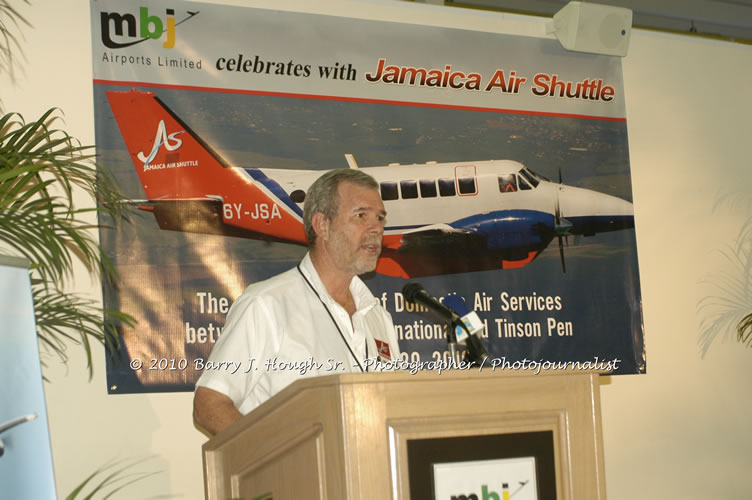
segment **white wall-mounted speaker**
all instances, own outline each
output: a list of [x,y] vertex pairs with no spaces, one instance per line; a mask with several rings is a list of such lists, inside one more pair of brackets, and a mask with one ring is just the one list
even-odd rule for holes
[[632,13],[631,9],[577,1],[571,1],[553,16],[553,30],[563,47],[568,50],[608,55],[625,56],[628,50],[632,23]]

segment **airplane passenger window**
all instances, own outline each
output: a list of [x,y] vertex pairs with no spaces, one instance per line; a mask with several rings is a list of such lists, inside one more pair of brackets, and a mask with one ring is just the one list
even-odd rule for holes
[[531,190],[532,188],[530,185],[524,178],[520,177],[519,180],[519,186],[520,190]]
[[460,195],[476,194],[476,190],[475,177],[467,177],[463,178],[458,178],[459,190]]
[[437,195],[436,181],[432,179],[423,179],[419,181],[420,193],[421,197],[425,198],[436,197]]
[[508,192],[515,192],[517,189],[516,184],[516,176],[513,174],[506,174],[498,176],[499,191],[503,193]]
[[403,200],[404,199],[411,199],[418,198],[418,191],[417,182],[413,180],[409,180],[405,181],[400,181],[400,187]]
[[525,169],[523,168],[520,172],[522,176],[524,176],[530,183],[533,187],[537,187],[538,183],[539,185],[539,180],[535,178],[532,174]]
[[383,201],[387,201],[394,200],[398,199],[398,188],[396,182],[383,182],[380,184],[381,192],[381,196]]
[[439,192],[440,196],[444,197],[449,196],[453,196],[456,194],[455,185],[454,179],[448,179],[438,179],[439,188]]
[[290,195],[291,200],[296,203],[303,203],[305,199],[305,192],[301,190],[297,190],[293,191]]

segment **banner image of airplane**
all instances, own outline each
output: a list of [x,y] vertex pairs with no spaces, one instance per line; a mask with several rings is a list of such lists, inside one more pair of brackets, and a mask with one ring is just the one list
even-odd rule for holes
[[[566,272],[565,250],[568,237],[592,236],[599,233],[626,230],[634,227],[633,207],[629,201],[593,190],[566,185],[560,179],[554,182],[513,160],[490,160],[359,167],[351,154],[345,155],[349,168],[358,168],[377,179],[388,216],[377,273],[387,276],[406,278],[523,267],[531,264],[554,240],[558,246],[562,272]],[[162,101],[154,92],[132,91],[107,91],[107,98],[146,197],[136,202],[139,209],[152,213],[161,230],[221,235],[307,246],[302,217],[307,189],[324,171],[233,166]]]
[[[362,277],[393,318],[402,350],[410,363],[443,360],[447,348],[443,324],[407,302],[400,291],[408,280],[420,282],[434,297],[460,296],[485,324],[484,342],[491,356],[499,360],[620,360],[616,373],[638,373],[645,369],[640,294],[625,121],[346,101],[275,95],[115,84],[95,86],[98,155],[117,177],[136,212],[132,223],[100,231],[100,238],[121,275],[120,286],[102,288],[107,306],[128,311],[139,319],[136,329],[123,328],[122,359],[109,360],[108,387],[112,393],[191,390],[211,347],[222,333],[227,310],[246,286],[294,267],[308,250],[302,218],[308,188],[325,170],[357,167],[377,180],[388,216],[377,271]],[[133,358],[148,360],[154,369],[133,370],[128,363]]]

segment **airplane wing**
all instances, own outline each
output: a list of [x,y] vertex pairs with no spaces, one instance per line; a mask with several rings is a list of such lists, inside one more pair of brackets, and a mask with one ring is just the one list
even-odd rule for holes
[[487,247],[487,236],[468,229],[455,228],[447,224],[434,224],[410,230],[403,233],[398,245],[394,249],[401,253],[420,253],[434,250],[439,248],[443,251],[449,251],[453,248],[459,248],[470,251],[483,249]]
[[442,274],[469,272],[487,270],[521,268],[533,261],[552,240],[553,234],[539,219],[523,218],[520,213],[510,213],[505,216],[497,214],[483,214],[479,217],[459,220],[449,224],[443,223],[423,226],[405,231],[400,235],[388,235],[384,241],[384,249],[377,269],[379,273],[406,278]]
[[472,231],[465,229],[452,227],[451,225],[442,223],[424,226],[406,231],[402,234],[419,234],[439,230],[442,234],[457,233],[461,233],[465,234],[472,233]]

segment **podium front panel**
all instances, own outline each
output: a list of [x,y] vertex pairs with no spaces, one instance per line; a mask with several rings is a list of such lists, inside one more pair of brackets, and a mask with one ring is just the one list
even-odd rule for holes
[[[232,476],[232,498],[263,500],[279,498],[304,498],[314,500],[322,500],[325,496],[326,484],[324,470],[323,438],[321,426],[317,426],[309,432],[304,433],[285,443],[273,452],[247,467],[240,470]],[[289,477],[294,470],[294,478]]]
[[509,477],[479,478],[476,485],[463,486],[447,498],[511,498],[538,498],[548,500],[605,500],[605,492],[598,373],[559,372],[528,375],[517,372],[475,371],[396,373],[334,375],[297,381],[204,445],[206,494],[209,500],[240,498],[285,500],[304,498],[370,500],[429,500],[435,497],[433,470],[448,471],[446,464],[475,463],[481,472],[497,466],[511,467]]

